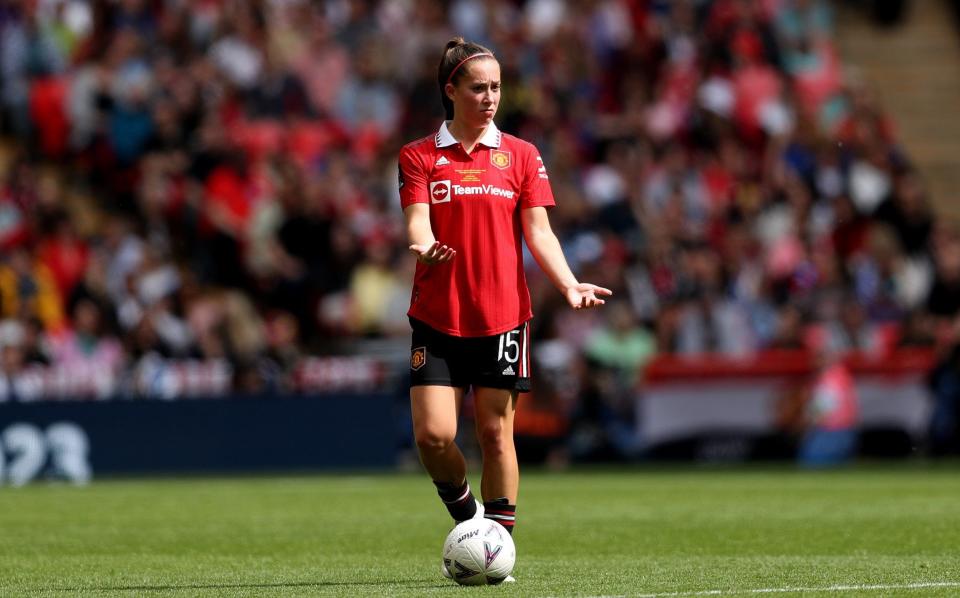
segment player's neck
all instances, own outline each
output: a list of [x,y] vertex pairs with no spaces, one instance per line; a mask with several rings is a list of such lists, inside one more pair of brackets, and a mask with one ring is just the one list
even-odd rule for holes
[[484,134],[489,125],[484,125],[479,127],[471,126],[455,119],[448,126],[449,132],[462,146],[467,153],[470,154]]

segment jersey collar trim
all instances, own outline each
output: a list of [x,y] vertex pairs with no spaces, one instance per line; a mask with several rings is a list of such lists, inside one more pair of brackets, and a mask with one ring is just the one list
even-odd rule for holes
[[[491,122],[478,142],[478,143],[491,148],[499,149],[501,144],[502,134],[493,122]],[[458,142],[448,130],[448,121],[444,121],[435,136],[435,144],[437,148],[448,147],[452,145],[456,145]]]

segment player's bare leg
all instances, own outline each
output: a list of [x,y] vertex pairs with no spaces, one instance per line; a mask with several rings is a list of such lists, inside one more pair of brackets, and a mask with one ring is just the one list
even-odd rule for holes
[[451,386],[415,386],[411,388],[411,407],[414,436],[421,461],[437,487],[438,493],[454,520],[461,521],[472,518],[477,512],[476,504],[466,479],[466,461],[455,441],[459,414],[463,396],[463,389]]
[[519,470],[513,434],[515,409],[517,397],[517,391],[489,388],[474,388],[477,435],[481,449],[483,460],[483,472],[481,484],[481,492],[487,517],[496,520],[512,533],[514,522],[519,483]]
[[416,386],[411,388],[411,406],[414,436],[421,461],[428,472],[435,481],[458,483],[462,482],[466,474],[466,463],[463,455],[455,443],[458,419],[463,396],[463,389],[449,386]]

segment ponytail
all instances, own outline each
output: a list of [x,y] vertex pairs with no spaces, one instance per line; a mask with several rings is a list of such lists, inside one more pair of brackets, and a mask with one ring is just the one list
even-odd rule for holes
[[455,86],[457,82],[463,75],[465,63],[473,59],[484,58],[496,59],[492,51],[483,46],[470,42],[466,42],[463,38],[458,36],[447,42],[438,69],[438,82],[442,105],[444,109],[447,121],[454,117],[454,107],[453,103],[446,94],[445,88],[448,83]]

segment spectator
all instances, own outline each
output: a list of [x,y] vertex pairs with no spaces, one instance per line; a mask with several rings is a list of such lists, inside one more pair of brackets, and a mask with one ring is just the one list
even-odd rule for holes
[[960,311],[960,237],[951,232],[939,234],[934,246],[934,252],[935,274],[933,284],[927,299],[927,309],[943,323],[950,322]]
[[4,317],[26,318],[37,317],[48,331],[57,331],[64,324],[63,297],[59,295],[53,275],[43,264],[37,263],[27,248],[21,246],[14,249],[0,265],[0,308]]
[[71,326],[51,336],[51,350],[53,364],[73,371],[96,370],[117,373],[126,360],[120,342],[104,328],[102,315],[97,304],[88,299],[81,299],[74,306],[71,313]]
[[855,455],[857,436],[856,426],[859,412],[858,397],[851,372],[837,354],[826,348],[818,353],[819,366],[808,401],[806,413],[807,429],[802,439],[798,457],[802,465],[809,467],[821,467],[844,463]]
[[778,313],[775,333],[767,348],[782,350],[805,350],[807,347],[804,341],[803,334],[804,325],[802,312],[796,306],[787,304]]
[[608,306],[607,323],[590,335],[584,348],[585,356],[598,366],[613,372],[617,378],[619,386],[629,393],[635,386],[645,364],[652,358],[656,351],[654,337],[649,331],[638,325],[628,304],[619,300]]
[[958,328],[955,321],[951,331],[954,340],[948,347],[931,373],[928,382],[933,395],[933,406],[930,417],[928,436],[930,453],[936,456],[960,454],[960,345],[955,341]]
[[387,319],[388,315],[394,318],[403,314],[403,310],[399,313],[388,309],[389,304],[405,294],[405,300],[409,301],[408,285],[399,279],[392,264],[398,260],[394,254],[391,245],[382,238],[375,238],[370,240],[365,248],[366,258],[363,263],[354,270],[349,287],[350,298],[351,326],[355,334],[363,335],[380,334],[391,328],[391,324]]

